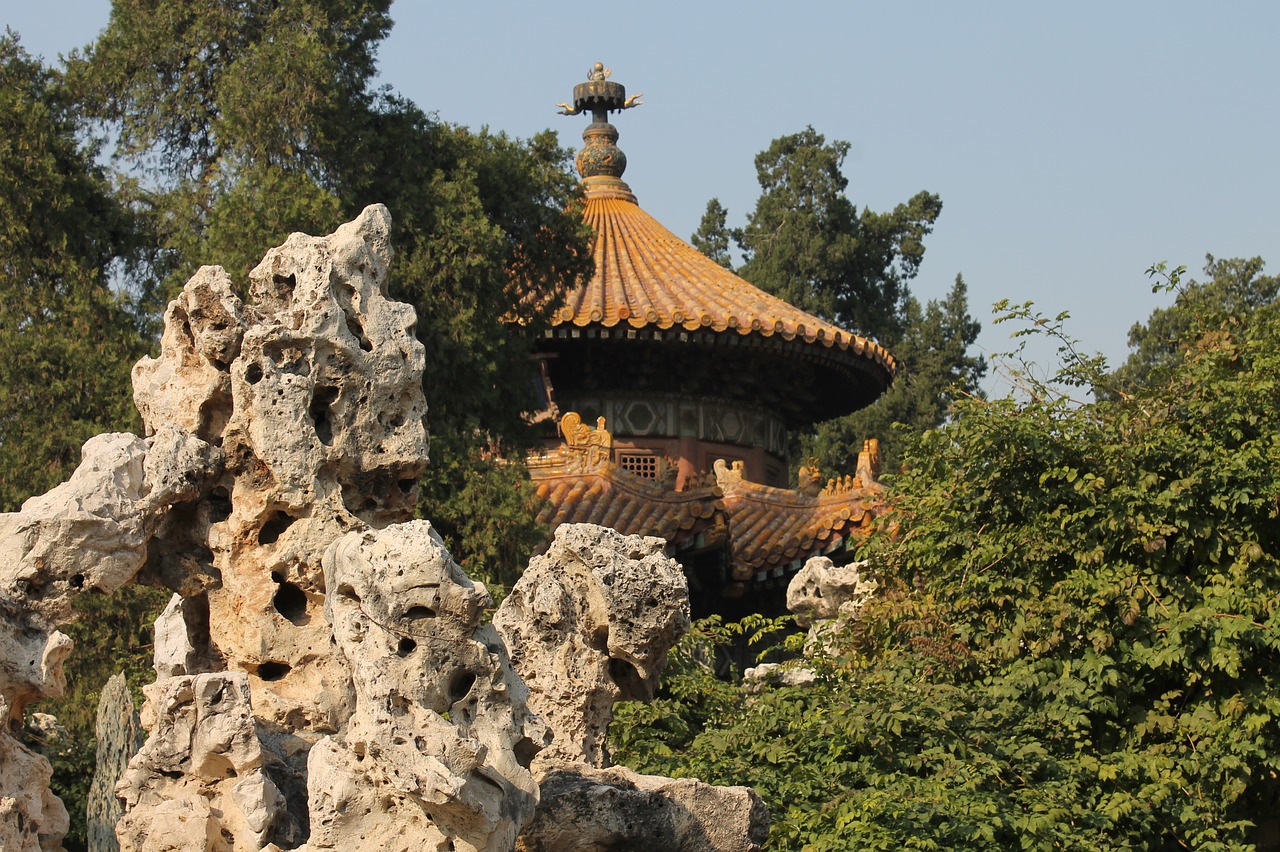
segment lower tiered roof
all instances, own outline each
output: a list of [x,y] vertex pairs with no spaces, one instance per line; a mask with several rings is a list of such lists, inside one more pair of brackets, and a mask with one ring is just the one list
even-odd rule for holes
[[612,460],[613,440],[602,417],[593,429],[571,411],[560,420],[564,442],[553,451],[530,459],[529,469],[539,497],[546,502],[537,519],[553,529],[563,523],[596,523],[629,534],[654,535],[665,539],[672,555],[724,549],[734,583],[760,582],[796,571],[812,556],[843,551],[867,533],[873,520],[887,510],[875,474],[875,445],[871,441],[860,458],[858,475],[822,484],[813,468],[802,468],[802,488],[793,490],[767,486],[745,479],[741,464],[729,465],[719,462],[690,489],[674,491],[673,480],[649,479],[622,468]]

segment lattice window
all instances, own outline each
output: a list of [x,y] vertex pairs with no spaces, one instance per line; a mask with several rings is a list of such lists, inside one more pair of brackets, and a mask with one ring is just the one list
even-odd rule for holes
[[623,468],[641,477],[656,480],[658,476],[658,457],[651,453],[621,452],[618,455],[618,464]]

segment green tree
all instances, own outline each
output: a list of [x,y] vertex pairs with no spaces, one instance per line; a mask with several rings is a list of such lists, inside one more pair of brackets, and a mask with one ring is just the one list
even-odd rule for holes
[[[1020,376],[1029,393],[1017,399],[960,399],[956,419],[915,439],[892,491],[893,514],[862,550],[882,588],[844,637],[838,653],[816,661],[815,687],[769,689],[720,717],[667,756],[652,750],[635,761],[720,782],[756,784],[775,810],[772,849],[1250,849],[1274,832],[1280,756],[1280,534],[1276,503],[1280,476],[1280,308],[1267,304],[1245,313],[1209,309],[1192,316],[1168,368],[1123,396],[1080,404],[1058,388],[1094,387],[1109,375],[1101,359],[1072,356],[1050,383]],[[1058,320],[1015,305],[1005,315],[1077,352]]]
[[1111,376],[1104,393],[1109,389],[1124,392],[1151,381],[1155,375],[1174,366],[1190,330],[1206,316],[1216,313],[1242,317],[1274,301],[1280,289],[1280,278],[1261,275],[1265,264],[1261,258],[1216,259],[1207,254],[1204,268],[1205,282],[1179,281],[1175,303],[1169,307],[1154,310],[1145,323],[1137,323],[1129,330],[1128,341],[1131,352],[1126,361]]
[[922,191],[887,214],[864,209],[860,212],[844,193],[848,183],[841,170],[850,145],[843,141],[828,142],[810,126],[799,133],[777,138],[755,160],[761,195],[744,228],[734,234],[746,260],[738,271],[744,279],[815,315],[856,331],[883,339],[897,338],[902,330],[902,309],[908,294],[908,282],[916,274],[924,252],[923,242],[941,211],[941,199],[935,194]]
[[99,432],[132,428],[135,422],[128,376],[131,363],[146,350],[126,306],[110,289],[112,262],[130,250],[134,238],[130,213],[113,198],[110,183],[94,161],[95,151],[79,144],[77,116],[58,75],[25,53],[12,31],[0,38],[0,396],[0,510],[13,511],[30,495],[43,492],[64,479],[79,461],[81,443]]
[[733,233],[727,226],[727,211],[717,198],[712,198],[708,204],[698,228],[691,237],[692,246],[724,268],[732,270],[730,251],[730,243]]
[[96,42],[70,59],[68,74],[88,114],[105,123],[116,139],[116,155],[131,176],[131,202],[148,214],[154,233],[151,275],[134,280],[156,314],[199,265],[218,262],[242,282],[266,246],[278,244],[294,229],[325,233],[343,218],[341,160],[369,100],[378,42],[390,31],[389,0],[371,0],[354,4],[320,0],[253,0],[243,3],[166,3],[159,0],[114,0],[109,23]]
[[901,368],[890,389],[872,405],[844,417],[818,424],[813,435],[802,437],[801,458],[816,457],[822,470],[847,471],[856,468],[857,454],[866,438],[880,440],[883,470],[892,473],[900,466],[903,445],[910,437],[943,424],[958,400],[981,395],[980,382],[987,372],[984,357],[969,354],[982,326],[969,316],[966,284],[958,274],[951,290],[943,301],[930,300],[923,309],[914,297],[908,297],[904,310],[904,332],[891,348]]

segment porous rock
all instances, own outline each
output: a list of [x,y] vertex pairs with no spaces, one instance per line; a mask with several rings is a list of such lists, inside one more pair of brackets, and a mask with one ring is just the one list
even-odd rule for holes
[[122,813],[121,805],[115,795],[115,786],[126,770],[130,759],[141,749],[144,739],[139,718],[124,675],[118,673],[108,680],[100,695],[95,729],[96,743],[95,771],[86,802],[87,846],[90,852],[117,852],[119,845],[115,835],[115,826]]
[[787,590],[786,604],[800,626],[807,627],[818,621],[851,617],[864,605],[878,587],[878,582],[861,575],[868,563],[860,562],[837,567],[828,557],[818,556],[809,559],[802,568],[792,579]]
[[516,848],[528,852],[599,852],[630,849],[667,849],[694,852],[754,852],[767,834],[768,810],[748,788],[719,788],[697,782],[639,775],[623,767],[610,767],[605,741],[616,700],[651,700],[669,651],[689,627],[687,581],[678,563],[666,556],[663,539],[629,536],[594,525],[561,525],[547,553],[534,558],[493,619],[509,648],[514,665],[529,687],[529,706],[550,725],[554,738],[532,763],[542,795],[532,822],[521,835]]
[[141,721],[150,733],[143,747],[131,760],[115,791],[125,807],[115,829],[121,850],[262,848],[269,839],[293,840],[299,833],[278,789],[266,773],[269,766],[281,763],[281,757],[264,748],[252,710],[248,679],[244,673],[222,672],[169,678],[144,688],[147,698]]
[[149,538],[174,504],[193,498],[221,466],[218,451],[204,442],[167,427],[146,440],[125,434],[98,435],[84,444],[81,463],[69,479],[46,494],[26,500],[19,512],[0,515],[0,723],[0,774],[7,783],[28,785],[20,796],[0,795],[0,849],[58,848],[68,825],[64,807],[48,792],[49,764],[44,757],[32,753],[11,737],[9,731],[20,724],[24,709],[31,701],[62,696],[66,684],[62,666],[73,644],[58,628],[74,619],[72,604],[76,596],[89,592],[110,593],[132,579],[147,558]]
[[566,524],[558,527],[548,551],[535,557],[494,616],[494,624],[505,641],[519,675],[530,688],[529,708],[546,720],[555,738],[538,759],[576,761],[601,768],[608,765],[605,740],[614,702],[624,699],[650,700],[669,651],[690,626],[687,581],[679,564],[665,555],[665,541],[656,537],[626,536],[611,529],[587,524]]
[[325,554],[326,607],[340,649],[354,678],[355,708],[343,733],[323,739],[311,750],[309,764],[311,850],[369,848],[396,850],[443,849],[483,852],[510,850],[521,827],[531,818],[539,795],[528,764],[547,737],[544,726],[526,712],[526,690],[509,665],[503,644],[492,626],[479,623],[490,598],[484,587],[467,579],[427,521],[414,522],[343,536]]
[[519,852],[608,852],[612,850],[677,850],[681,852],[757,852],[767,837],[769,821],[768,809],[756,793],[747,787],[715,787],[693,779],[675,779],[641,775],[622,767],[603,769],[547,763],[540,767],[542,800],[535,818],[516,847]]

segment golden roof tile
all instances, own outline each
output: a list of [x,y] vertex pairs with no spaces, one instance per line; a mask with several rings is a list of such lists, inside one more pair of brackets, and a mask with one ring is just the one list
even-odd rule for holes
[[877,363],[892,375],[897,366],[891,354],[878,343],[834,326],[760,290],[688,245],[639,207],[630,193],[617,191],[626,184],[613,178],[608,185],[588,176],[584,219],[595,231],[594,255],[596,266],[594,276],[570,292],[554,318],[553,325],[646,328],[668,330],[735,332],[744,336],[774,337],[840,351]]

